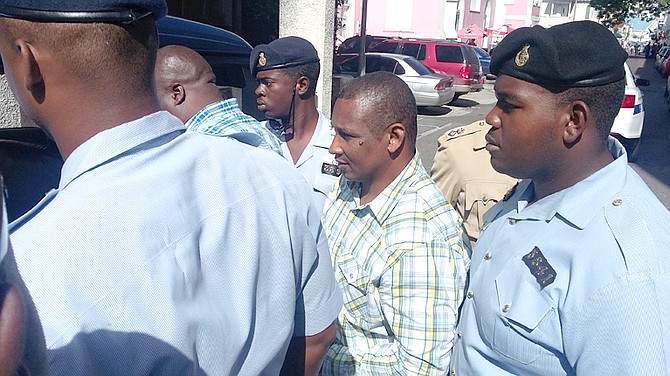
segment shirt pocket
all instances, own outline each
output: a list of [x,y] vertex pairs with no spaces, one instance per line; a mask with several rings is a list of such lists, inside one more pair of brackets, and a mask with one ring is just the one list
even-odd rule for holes
[[501,200],[511,186],[508,183],[489,180],[472,180],[465,183],[465,190],[464,215],[472,226],[477,225],[477,230],[483,223],[482,215],[496,203]]
[[542,337],[537,331],[543,320],[548,320],[553,307],[539,291],[539,287],[532,284],[523,276],[530,273],[520,260],[513,259],[495,280],[495,293],[490,300],[491,306],[487,308],[481,327],[485,330],[485,336],[491,342],[492,348],[504,356],[523,364],[531,364],[546,351],[537,343],[536,339]]
[[381,313],[379,302],[379,297],[373,280],[365,270],[352,255],[346,255],[336,262],[344,280],[342,284],[344,301],[345,317],[351,324],[367,330],[378,332],[385,335],[383,317]]

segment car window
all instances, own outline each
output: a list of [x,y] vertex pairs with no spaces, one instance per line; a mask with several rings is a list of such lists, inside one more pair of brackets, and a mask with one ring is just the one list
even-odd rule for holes
[[401,52],[401,54],[409,56],[416,58],[418,58],[420,47],[423,45],[419,43],[411,43],[405,42],[403,48]]
[[[399,65],[397,61],[393,59],[384,57],[380,57],[378,60],[377,71],[383,71],[392,73],[396,73],[396,66],[398,66]],[[404,69],[403,72],[404,74]]]
[[405,64],[406,63],[414,70],[420,75],[425,75],[434,73],[433,72],[433,71],[420,62],[414,59],[404,59]]
[[[356,75],[358,72],[358,57],[355,57],[348,59],[341,63],[337,65],[336,64],[335,71],[338,73],[345,73],[352,74]],[[366,64],[367,66],[367,62],[366,60]]]
[[463,46],[463,48],[466,58],[467,63],[470,64],[480,64],[479,59],[473,48],[465,46]]
[[425,44],[421,44],[418,55],[417,56],[417,60],[419,60],[421,61],[426,59],[426,46]]
[[436,60],[439,62],[452,63],[462,63],[464,60],[461,50],[460,46],[455,46],[435,45]]
[[384,41],[376,45],[370,47],[370,51],[375,52],[382,52],[395,53],[397,47],[399,43],[399,42]]
[[479,58],[480,59],[484,58],[485,60],[486,58],[490,59],[490,55],[484,50],[480,48],[474,48],[474,50]]

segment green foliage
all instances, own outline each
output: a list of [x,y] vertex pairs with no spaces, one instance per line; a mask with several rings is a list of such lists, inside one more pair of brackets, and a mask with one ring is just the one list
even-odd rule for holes
[[646,20],[650,20],[658,16],[664,11],[670,9],[670,0],[590,0],[590,6],[597,10],[601,19],[603,24],[609,27],[622,23],[627,19],[639,17]]

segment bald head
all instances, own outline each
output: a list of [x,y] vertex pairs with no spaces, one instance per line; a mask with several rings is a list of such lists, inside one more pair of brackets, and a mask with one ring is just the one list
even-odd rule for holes
[[155,72],[155,85],[161,109],[168,111],[179,118],[185,123],[194,115],[207,105],[220,101],[224,98],[215,83],[216,78],[209,63],[197,52],[187,47],[175,45],[162,47],[158,51]]

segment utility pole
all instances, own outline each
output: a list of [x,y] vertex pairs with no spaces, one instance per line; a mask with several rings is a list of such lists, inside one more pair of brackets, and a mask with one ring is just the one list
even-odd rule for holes
[[358,75],[359,77],[365,75],[366,63],[366,31],[367,9],[367,0],[362,0],[362,9],[361,22],[360,39],[359,54]]

